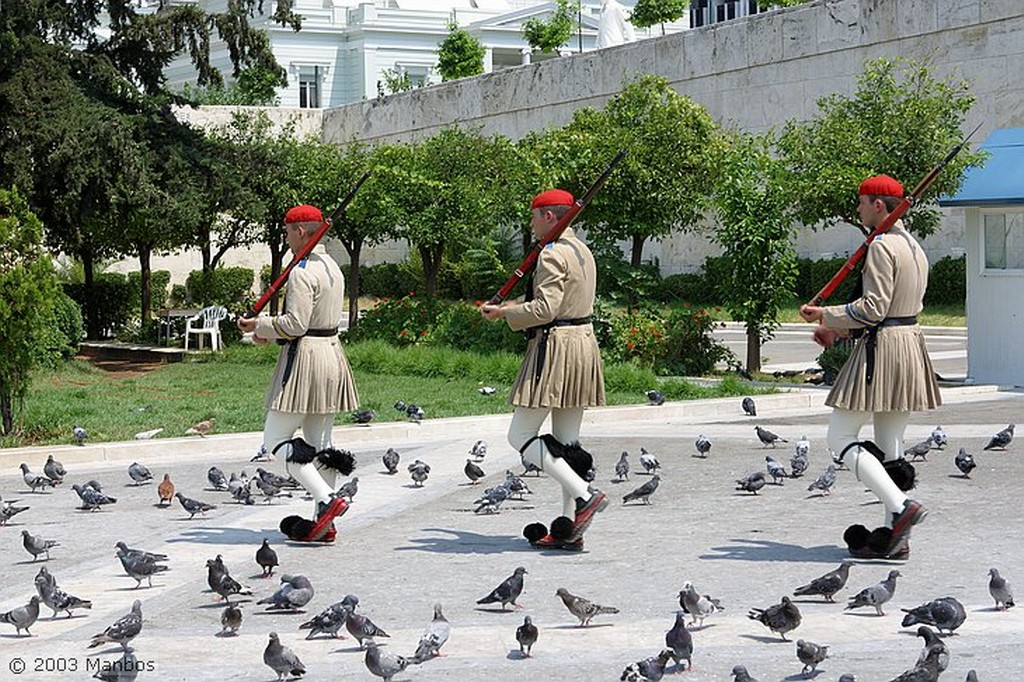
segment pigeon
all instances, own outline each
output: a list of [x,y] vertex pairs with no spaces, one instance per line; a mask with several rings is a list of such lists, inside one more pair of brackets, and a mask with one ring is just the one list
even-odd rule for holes
[[162,505],[169,504],[171,499],[175,496],[175,488],[174,484],[171,480],[169,474],[165,473],[161,482],[157,488],[161,507]]
[[786,640],[785,634],[795,629],[801,624],[801,612],[788,596],[783,596],[780,603],[772,605],[763,609],[759,608],[752,608],[748,614],[749,618],[760,622],[774,632],[778,633],[785,642]]
[[903,619],[901,627],[908,627],[915,624],[925,624],[936,628],[940,634],[945,630],[950,634],[966,621],[967,614],[962,604],[953,597],[941,597],[911,609],[900,609],[907,614]]
[[644,392],[651,406],[660,406],[664,404],[666,400],[665,396],[662,392],[655,390],[648,390]]
[[370,645],[374,644],[373,639],[379,637],[390,637],[390,635],[371,621],[368,617],[357,613],[353,609],[348,615],[345,624],[348,632],[359,641],[360,648],[364,648],[364,641],[368,641]]
[[408,466],[408,470],[416,487],[422,487],[429,475],[430,471],[430,466],[418,459]]
[[327,634],[334,638],[338,638],[338,632],[345,624],[349,616],[354,610],[358,604],[358,598],[353,595],[346,595],[341,602],[337,602],[329,606],[311,619],[299,625],[299,629],[306,629],[310,630],[306,637],[307,641],[319,634]]
[[92,609],[91,601],[81,599],[64,591],[57,586],[54,578],[48,572],[44,566],[37,575],[34,582],[41,601],[53,611],[52,618],[55,618],[60,611],[66,611],[68,619],[73,616],[72,610],[80,608]]
[[128,643],[140,633],[143,625],[141,601],[136,599],[133,603],[130,613],[117,620],[103,632],[93,636],[88,648],[94,648],[108,642],[120,644],[125,651],[129,650]]
[[972,455],[967,452],[965,448],[961,447],[958,453],[955,457],[954,462],[957,468],[962,474],[964,478],[970,478],[970,472],[977,466]]
[[354,497],[358,491],[359,478],[356,475],[339,487],[335,494],[336,497],[347,498],[350,503],[352,502]]
[[516,602],[524,588],[524,580],[523,576],[528,573],[524,567],[520,566],[514,570],[512,575],[507,578],[487,595],[476,602],[478,604],[487,604],[500,602],[503,610],[505,610],[506,605],[510,603],[517,608],[522,608]]
[[288,480],[278,476],[269,477],[255,476],[252,481],[263,495],[267,504],[271,503],[273,499],[280,497],[292,497],[291,492],[283,492],[282,487]]
[[255,455],[250,459],[250,463],[255,462],[271,462],[275,461],[275,454],[266,448],[265,444],[261,444],[257,450]]
[[805,459],[809,456],[810,448],[810,442],[804,434],[794,445],[794,456]]
[[162,428],[156,428],[150,430],[139,432],[134,435],[134,440],[149,440],[153,438],[165,430]]
[[805,473],[809,465],[809,452],[810,444],[804,435],[795,445],[795,451],[791,461],[790,474],[791,478],[799,478]]
[[411,403],[407,404],[402,401],[397,401],[394,405],[395,409],[400,412],[404,412],[410,421],[419,421],[425,418],[425,412],[420,406]]
[[94,490],[98,492],[102,492],[102,486],[98,480],[94,479],[90,479],[90,480],[86,482],[85,486],[90,487]]
[[666,649],[661,652],[655,657],[650,657],[631,664],[625,668],[620,677],[620,680],[630,682],[641,682],[645,681],[658,682],[663,678],[666,665],[674,653],[670,650]]
[[0,526],[7,525],[9,520],[19,513],[26,511],[31,507],[23,506],[16,506],[12,503],[19,500],[15,500],[13,501],[0,501]]
[[485,440],[477,440],[471,448],[469,452],[470,456],[474,458],[474,460],[478,462],[485,458],[488,449]]
[[1014,606],[1014,600],[1010,584],[1007,580],[1002,577],[996,568],[990,568],[989,572],[990,578],[988,587],[990,594],[994,600],[997,610],[1005,610]]
[[469,478],[471,484],[475,484],[487,474],[471,459],[467,458],[464,470],[465,475]]
[[556,595],[560,597],[563,603],[570,612],[580,620],[578,627],[587,627],[594,616],[605,614],[616,614],[620,612],[617,608],[613,607],[599,605],[582,597],[572,595],[569,591],[564,588],[558,588]]
[[691,616],[691,626],[698,623],[698,627],[703,627],[703,622],[705,618],[718,612],[724,610],[719,599],[713,598],[709,595],[700,595],[690,581],[684,581],[682,589],[679,593],[679,602],[683,611]]
[[941,426],[937,426],[931,433],[931,439],[937,449],[943,449],[948,443],[948,436]]
[[756,495],[758,491],[766,485],[766,479],[764,473],[757,471],[750,474],[745,479],[736,479],[737,489],[750,492]]
[[660,476],[656,474],[652,476],[653,477],[629,493],[623,496],[623,505],[634,500],[640,500],[645,504],[649,504],[649,498],[657,489],[660,483]]
[[848,673],[840,676],[838,682],[856,682],[854,675]]
[[214,490],[227,490],[228,488],[227,480],[222,470],[216,466],[211,466],[207,473],[207,478]]
[[140,588],[142,580],[146,580],[149,587],[152,587],[152,576],[156,574],[169,570],[169,567],[154,560],[148,558],[144,555],[132,554],[118,550],[117,555],[127,575],[136,581],[136,589]]
[[627,480],[630,469],[627,451],[623,451],[618,461],[615,465],[615,469],[616,479],[620,481]]
[[368,645],[364,661],[367,668],[373,675],[380,677],[386,682],[390,682],[395,675],[405,670],[411,661],[403,656],[391,653],[381,649],[378,644],[372,642]]
[[647,474],[654,474],[661,466],[659,460],[652,454],[642,447],[641,448],[641,453],[639,459],[641,465]]
[[770,431],[759,426],[755,426],[755,431],[758,438],[764,445],[764,447],[770,445],[774,448],[777,442],[782,442],[786,444],[787,440]]
[[49,454],[47,460],[43,467],[44,474],[52,481],[54,486],[58,485],[63,482],[64,477],[66,476],[66,471],[63,466],[59,461],[55,460],[52,454]]
[[207,582],[212,591],[220,595],[229,604],[231,595],[240,595],[251,596],[251,592],[231,577],[227,568],[223,561],[222,556],[218,554],[215,558],[206,562],[208,570]]
[[189,498],[179,492],[174,495],[178,500],[185,511],[190,514],[189,519],[191,520],[197,513],[205,515],[206,512],[216,509],[217,506]]
[[397,473],[400,457],[399,453],[392,448],[389,448],[382,457],[382,462],[388,474],[393,474]]
[[139,671],[146,668],[146,663],[140,663],[131,651],[124,651],[120,659],[112,662],[104,662],[99,666],[99,670],[94,674],[93,678],[106,682],[134,682],[137,678]]
[[798,660],[803,664],[802,674],[805,678],[815,672],[818,664],[825,660],[828,656],[828,646],[819,645],[799,638],[796,643],[796,652]]
[[706,458],[711,449],[712,445],[711,441],[702,434],[696,438],[695,445],[697,452],[697,457]]
[[279,637],[276,632],[270,632],[268,643],[263,654],[263,662],[276,673],[278,681],[285,680],[289,675],[299,677],[306,673],[305,666],[293,651],[280,643]]
[[909,457],[911,462],[921,460],[927,461],[927,454],[932,449],[933,441],[931,435],[925,440],[920,442],[908,448],[904,451],[904,455]]
[[213,431],[215,419],[210,419],[199,422],[195,424],[185,431],[185,435],[198,435],[204,437]]
[[478,392],[482,395],[487,396],[496,395],[497,389],[493,387],[489,386],[484,386],[479,388],[478,387]]
[[73,484],[72,489],[80,496],[82,503],[82,510],[97,511],[101,506],[116,503],[117,499],[106,495],[98,491],[87,485],[83,487],[79,484]]
[[678,668],[682,667],[682,660],[686,659],[686,669],[692,669],[693,639],[685,624],[686,613],[678,610],[674,626],[665,634],[665,644],[671,652],[671,656]]
[[965,679],[965,682],[978,682],[978,678],[975,669],[969,670]]
[[1011,423],[1003,430],[994,435],[982,450],[1000,449],[1004,450],[1009,445],[1013,438],[1015,425]]
[[473,502],[478,505],[473,512],[477,514],[484,513],[496,513],[499,511],[501,504],[511,496],[511,489],[504,483],[500,485],[486,488],[482,496]]
[[268,610],[298,610],[307,604],[314,596],[314,589],[308,578],[302,575],[296,575],[282,574],[280,578],[282,585],[274,594],[258,601],[257,605],[269,604]]
[[49,551],[51,548],[59,546],[59,543],[53,540],[48,540],[44,539],[40,536],[34,536],[30,534],[28,530],[22,530],[23,544],[25,550],[33,555],[33,562],[38,558],[40,554],[45,554],[47,562],[50,558]]
[[137,462],[133,462],[127,469],[128,474],[136,486],[146,482],[152,481],[153,477],[150,471],[145,466],[140,464]]
[[268,538],[263,538],[262,544],[257,550],[255,556],[256,563],[260,566],[263,572],[262,577],[268,577],[272,576],[274,567],[279,566],[278,557],[276,551],[270,547]]
[[941,673],[945,671],[949,664],[949,659],[950,653],[947,646],[939,636],[930,628],[924,625],[920,625],[917,630],[917,636],[921,637],[924,641],[924,645],[917,662],[917,666],[920,667],[930,660],[934,661],[938,672]]
[[370,424],[377,414],[371,409],[364,409],[362,410],[354,411],[350,415],[354,423],[361,425],[366,425]]
[[38,619],[40,608],[39,609],[40,600],[39,596],[33,595],[27,604],[13,609],[4,613],[0,613],[0,623],[7,623],[15,627],[17,636],[21,634],[21,630],[25,630],[26,634],[31,636],[30,628]]
[[518,476],[509,470],[506,470],[506,479],[502,485],[508,489],[511,496],[515,496],[521,500],[525,499],[525,494],[533,494],[521,477]]
[[538,628],[533,624],[531,616],[524,616],[523,624],[517,627],[515,635],[520,648],[520,652],[522,656],[527,658],[531,656],[532,646],[536,643],[539,633]]
[[297,484],[293,482],[291,478],[284,477],[257,466],[256,472],[257,478],[270,487],[281,489],[297,487]]
[[731,673],[734,678],[733,682],[759,682],[756,678],[751,677],[744,665],[738,665],[733,667]]
[[54,482],[45,476],[33,474],[26,463],[21,463],[20,468],[23,474],[23,479],[26,485],[30,487],[32,493],[35,493],[37,488],[41,488],[45,490],[45,488],[54,486]]
[[756,406],[754,400],[749,397],[744,397],[741,403],[742,408],[744,413],[748,416],[757,416]]
[[772,477],[773,484],[782,485],[784,481],[789,475],[782,464],[769,455],[765,457],[767,473]]
[[224,637],[231,636],[235,636],[242,623],[243,617],[243,613],[239,604],[233,604],[229,602],[225,608],[221,615],[221,621],[222,629],[218,636]]
[[439,603],[434,605],[434,613],[432,621],[426,627],[419,641],[413,658],[416,663],[421,663],[431,658],[441,655],[440,650],[450,637],[450,625],[442,612],[442,607]]
[[78,446],[83,446],[85,441],[88,437],[88,433],[86,429],[82,427],[75,425],[72,430],[72,436]]
[[141,558],[148,561],[155,562],[162,562],[168,560],[168,555],[159,553],[154,553],[138,549],[130,548],[122,541],[115,543],[115,548],[126,555],[136,559]]
[[890,570],[886,580],[864,589],[851,598],[844,611],[867,606],[873,606],[879,616],[885,615],[882,609],[882,605],[889,601],[894,595],[896,587],[896,578],[902,576],[898,570]]
[[808,491],[820,491],[824,495],[830,494],[831,490],[835,485],[837,481],[837,470],[835,464],[829,464],[827,468],[823,473],[819,475],[817,479],[808,486]]
[[826,602],[834,603],[833,596],[845,586],[849,575],[849,569],[854,563],[850,560],[845,558],[837,568],[813,580],[809,583],[794,589],[794,596],[822,596]]

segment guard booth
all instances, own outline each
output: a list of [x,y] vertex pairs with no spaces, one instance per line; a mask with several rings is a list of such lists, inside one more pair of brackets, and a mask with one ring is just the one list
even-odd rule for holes
[[1024,338],[1024,128],[994,130],[980,147],[991,154],[983,167],[970,169],[960,191],[954,196],[940,197],[939,204],[944,207],[961,207],[965,209],[965,229],[968,342],[968,382],[1024,387],[1024,355],[1021,351],[1021,343]]

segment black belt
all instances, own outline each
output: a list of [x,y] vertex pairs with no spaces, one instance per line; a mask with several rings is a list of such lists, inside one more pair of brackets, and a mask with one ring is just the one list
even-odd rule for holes
[[528,339],[532,339],[539,332],[541,336],[538,342],[537,357],[535,367],[534,382],[538,381],[543,370],[546,356],[546,345],[551,329],[556,327],[579,326],[590,324],[592,320],[591,316],[581,317],[582,318],[562,319],[554,320],[546,324],[529,328],[525,332]]
[[325,329],[308,329],[304,335],[288,340],[280,339],[276,340],[279,345],[288,345],[286,363],[282,380],[282,388],[286,385],[291,375],[294,363],[297,353],[298,342],[305,336],[318,337],[335,337],[339,334],[337,327]]
[[863,332],[865,336],[866,366],[866,382],[870,384],[873,378],[875,363],[875,351],[877,343],[877,337],[879,328],[884,327],[917,325],[918,321],[916,316],[909,316],[905,317],[888,317],[884,319],[876,326],[865,328]]

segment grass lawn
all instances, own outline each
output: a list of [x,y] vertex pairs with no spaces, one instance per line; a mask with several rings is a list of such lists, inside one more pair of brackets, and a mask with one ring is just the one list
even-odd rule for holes
[[[0,447],[71,443],[71,428],[78,424],[89,430],[90,442],[128,440],[141,431],[164,428],[159,437],[178,437],[193,423],[214,417],[216,433],[261,431],[264,417],[263,399],[278,351],[277,345],[259,347],[235,345],[220,353],[200,356],[137,374],[111,373],[77,360],[58,370],[35,373],[21,416],[21,432],[0,440]],[[406,418],[392,407],[395,401],[415,402],[423,407],[429,418],[512,412],[506,400],[521,360],[512,354],[482,355],[443,348],[418,347],[396,348],[380,342],[362,342],[346,348],[356,379],[362,407],[376,410],[378,420],[391,421]],[[747,395],[763,392],[728,375],[718,386],[706,387],[675,379],[657,379],[649,372],[633,365],[605,364],[608,405],[646,403],[643,391],[657,386],[670,400]],[[482,396],[477,389],[487,384],[498,389],[496,395]],[[340,414],[336,423],[347,423],[348,415]]]

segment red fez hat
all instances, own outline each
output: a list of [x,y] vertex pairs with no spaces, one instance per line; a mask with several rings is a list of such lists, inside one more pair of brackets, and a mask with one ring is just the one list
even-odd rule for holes
[[531,209],[540,208],[550,206],[570,206],[575,202],[572,194],[564,190],[558,189],[551,189],[537,195],[533,200],[531,205]]
[[859,195],[885,196],[899,198],[903,197],[904,191],[903,187],[898,181],[891,177],[886,175],[878,175],[866,179],[859,186]]
[[312,222],[323,223],[323,216],[320,210],[314,206],[310,205],[298,205],[288,210],[285,217],[285,224],[304,222]]

